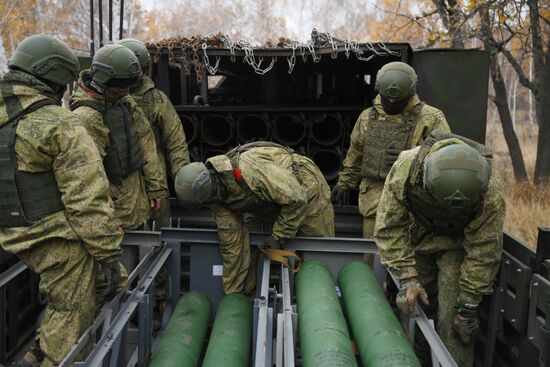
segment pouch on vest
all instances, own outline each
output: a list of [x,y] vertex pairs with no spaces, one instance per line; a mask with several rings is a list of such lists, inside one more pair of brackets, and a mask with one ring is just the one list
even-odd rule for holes
[[361,174],[364,177],[371,177],[377,179],[385,179],[391,167],[386,164],[386,149],[406,150],[411,148],[411,140],[417,124],[423,104],[422,102],[404,115],[403,123],[395,123],[382,120],[379,120],[379,114],[373,106],[369,115],[368,126],[364,144]]
[[64,209],[59,189],[52,171],[34,173],[18,171],[18,164],[15,149],[16,130],[20,119],[26,114],[43,106],[54,103],[43,101],[28,109],[20,115],[0,128],[0,227],[17,227],[30,226],[37,220]]
[[106,110],[104,116],[104,123],[109,130],[109,143],[105,150],[106,154],[103,161],[104,167],[108,178],[110,182],[116,185],[121,185],[124,179],[134,172],[142,167],[144,163],[142,153],[139,144],[139,140],[125,104],[122,99],[119,102]]
[[144,162],[142,153],[139,144],[139,140],[128,111],[123,99],[107,109],[103,101],[87,99],[73,102],[70,106],[71,110],[84,106],[94,109],[103,115],[103,121],[105,125],[109,130],[109,143],[105,149],[106,154],[103,161],[106,174],[110,182],[116,185],[121,185],[123,181],[132,173],[143,166]]

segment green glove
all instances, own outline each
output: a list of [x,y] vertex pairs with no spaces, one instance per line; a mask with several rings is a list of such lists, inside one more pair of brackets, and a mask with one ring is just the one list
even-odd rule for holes
[[421,302],[425,305],[429,305],[428,296],[425,290],[421,284],[416,278],[408,278],[400,281],[400,286],[399,291],[396,297],[396,304],[399,309],[403,314],[408,315],[414,313],[414,307],[416,299],[419,298]]
[[341,204],[344,198],[346,191],[346,190],[341,188],[337,186],[336,186],[332,189],[331,196],[331,202],[335,204]]
[[107,301],[112,300],[116,294],[121,280],[120,265],[118,259],[114,261],[102,262],[101,261],[100,265],[105,277],[106,284],[106,288],[103,295]]
[[464,344],[469,344],[477,332],[479,328],[479,321],[477,315],[477,311],[478,305],[473,304],[469,304],[463,301],[459,301],[457,307],[456,305],[457,313],[452,324],[453,329],[457,334],[461,340]]

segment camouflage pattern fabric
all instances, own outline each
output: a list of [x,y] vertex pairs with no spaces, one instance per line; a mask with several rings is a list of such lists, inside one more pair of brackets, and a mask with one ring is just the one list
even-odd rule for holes
[[[31,269],[40,275],[40,290],[47,296],[48,304],[38,337],[45,356],[42,366],[56,366],[82,333],[93,321],[95,309],[94,292],[98,261],[107,261],[120,257],[122,234],[116,231],[119,221],[115,218],[113,204],[109,196],[107,179],[104,172],[101,158],[91,139],[78,119],[69,111],[58,106],[46,106],[28,114],[20,120],[16,133],[15,148],[19,171],[34,172],[52,171],[58,183],[65,209],[43,218],[28,227],[0,228],[0,243],[3,249],[16,255]],[[2,94],[0,101],[0,125],[5,124],[8,118],[7,100],[17,100],[24,109],[44,96],[54,94],[50,88],[37,79],[21,72],[11,71],[4,76],[3,82],[13,85],[13,95]]]
[[[143,110],[150,124],[154,134],[157,147],[157,153],[163,169],[163,174],[165,178],[172,177],[178,172],[180,168],[190,162],[186,139],[182,124],[178,115],[168,97],[161,91],[155,87],[154,83],[148,76],[144,76],[141,85],[134,90],[131,90],[132,95],[136,102]],[[157,229],[160,226],[169,226],[170,208],[168,199],[166,197],[161,204],[161,209],[153,214],[153,218],[157,223]]]
[[247,188],[243,189],[233,177],[233,168],[229,159],[223,155],[210,158],[207,162],[219,173],[229,172],[229,175],[220,175],[222,189],[218,202],[210,207],[218,228],[218,235],[224,268],[222,279],[224,292],[229,293],[240,292],[247,293],[253,290],[255,286],[254,254],[250,251],[249,230],[263,223],[272,224],[272,234],[275,238],[285,241],[298,235],[330,237],[334,236],[334,217],[329,188],[322,174],[311,160],[297,154],[289,154],[286,149],[270,147],[252,148],[241,154],[239,160],[239,169]]
[[[131,96],[125,96],[124,101],[129,111],[137,133],[141,150],[146,163],[141,170],[135,171],[126,178],[120,186],[110,184],[110,194],[115,206],[115,212],[124,229],[136,229],[151,217],[151,211],[148,199],[163,198],[167,196],[166,180],[163,176],[162,166],[158,158],[153,134],[146,117]],[[109,142],[109,129],[104,125],[102,114],[94,109],[86,106],[80,106],[73,111],[80,119],[95,143],[101,155],[105,157],[105,148]],[[71,96],[71,100],[100,98],[95,95],[80,82],[79,89]]]
[[[362,176],[361,171],[363,164],[364,146],[368,132],[369,124],[369,117],[371,108],[375,108],[379,115],[378,120],[385,120],[389,123],[404,123],[403,114],[393,115],[386,114],[382,107],[379,94],[373,101],[373,107],[364,110],[358,118],[350,137],[351,141],[346,157],[343,163],[343,168],[339,175],[337,186],[347,190],[356,188],[359,183],[359,210],[363,217],[363,237],[372,239],[374,232],[374,227],[378,205],[385,180]],[[446,131],[451,131],[443,114],[440,110],[425,104],[421,111],[410,141],[410,148],[421,144],[434,129],[442,129]],[[411,110],[421,102],[416,94],[411,99],[405,109],[405,113]]]
[[[484,295],[493,293],[493,283],[499,267],[502,253],[502,231],[505,213],[504,192],[503,186],[497,171],[493,170],[487,191],[482,202],[469,224],[465,227],[463,236],[455,237],[436,235],[428,231],[419,224],[410,213],[407,207],[407,187],[412,163],[421,148],[417,147],[401,154],[389,173],[381,198],[376,221],[375,238],[384,265],[400,279],[415,277],[423,284],[428,293],[432,315],[437,314],[437,328],[441,337],[453,356],[461,366],[471,366],[471,345],[464,345],[452,331],[452,321],[455,315],[454,307],[459,300],[478,305]],[[447,144],[461,142],[449,139],[436,142],[429,153],[436,151]]]

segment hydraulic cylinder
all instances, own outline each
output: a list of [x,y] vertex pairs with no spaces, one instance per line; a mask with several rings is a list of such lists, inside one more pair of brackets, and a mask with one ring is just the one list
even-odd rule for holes
[[199,360],[210,318],[211,310],[211,304],[207,297],[201,293],[192,291],[184,295],[178,302],[170,320],[148,367],[199,366]]
[[327,265],[322,262],[314,260],[305,261],[296,278],[296,290],[298,310],[298,324],[302,362],[303,367],[328,367],[337,366],[342,367],[357,366],[356,358],[354,354],[346,323],[336,292],[331,272]]
[[252,304],[248,297],[238,293],[225,295],[219,305],[202,367],[240,367],[249,365],[251,344],[252,326]]
[[406,336],[400,323],[393,312],[387,300],[370,267],[366,263],[354,261],[347,264],[339,271],[338,282],[343,297],[353,336],[360,354],[362,365],[372,367],[420,367],[420,364]]

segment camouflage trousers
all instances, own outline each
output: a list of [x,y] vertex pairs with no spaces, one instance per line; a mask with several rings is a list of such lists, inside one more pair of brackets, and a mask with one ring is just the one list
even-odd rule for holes
[[[255,248],[251,249],[248,238],[248,230],[257,231],[269,231],[276,218],[279,213],[268,214],[259,215],[249,214],[245,216],[246,229],[235,230],[234,236],[236,236],[230,245],[220,246],[220,252],[223,262],[223,268],[222,283],[225,294],[239,292],[246,294],[252,293],[256,285],[257,252]],[[297,232],[297,236],[334,237],[334,213],[332,205],[329,201],[320,199],[308,204],[313,209],[309,212],[313,214],[307,216]]]
[[[44,357],[41,367],[57,366],[81,335],[91,324],[95,318],[96,308],[96,285],[102,282],[103,275],[99,270],[99,265],[79,241],[57,239],[53,241],[45,241],[38,247],[18,253],[18,257],[32,270],[40,275],[39,290],[47,297],[47,304],[43,320],[37,334]],[[123,279],[128,277],[123,269]]]
[[[459,367],[471,367],[473,363],[474,341],[464,345],[452,329],[452,322],[456,314],[455,308],[459,292],[459,285],[460,271],[465,253],[465,250],[456,250],[442,251],[431,254],[415,254],[418,278],[428,294],[430,305],[422,306],[428,317],[436,321],[436,329],[443,342],[457,363]],[[423,365],[429,365],[429,348],[425,339],[417,329],[415,350]]]
[[[384,181],[370,178],[364,178],[360,184],[358,201],[360,214],[363,216],[363,238],[373,239],[374,235],[374,231],[376,218],[376,213],[384,185]],[[365,262],[372,268],[374,264],[374,254],[368,253],[363,256]]]

